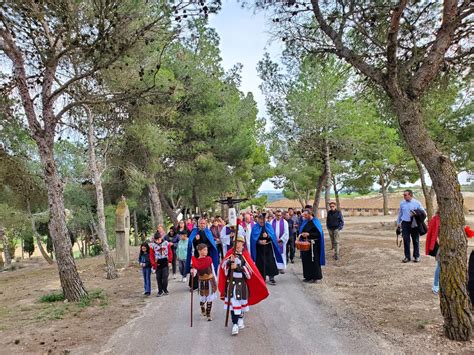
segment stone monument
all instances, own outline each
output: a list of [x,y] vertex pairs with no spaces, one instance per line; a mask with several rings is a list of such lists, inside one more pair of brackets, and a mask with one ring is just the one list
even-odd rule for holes
[[116,219],[116,265],[119,267],[127,267],[130,261],[129,256],[129,249],[130,227],[130,214],[129,209],[124,196],[122,196],[121,200],[118,205],[115,213]]

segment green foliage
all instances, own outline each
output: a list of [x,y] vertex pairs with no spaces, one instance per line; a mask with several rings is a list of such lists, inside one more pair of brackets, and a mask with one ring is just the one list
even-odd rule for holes
[[[95,303],[99,305],[100,306],[105,307],[108,303],[107,295],[103,289],[94,289],[89,292],[87,296],[83,297],[77,305],[81,308],[89,307]],[[95,302],[93,301],[98,300]]]
[[41,303],[45,303],[62,302],[65,300],[64,295],[62,292],[62,291],[58,292],[55,292],[44,295],[39,298],[39,302]]
[[24,236],[23,248],[24,252],[28,254],[29,258],[34,253],[35,247],[35,243],[33,235],[31,233]]

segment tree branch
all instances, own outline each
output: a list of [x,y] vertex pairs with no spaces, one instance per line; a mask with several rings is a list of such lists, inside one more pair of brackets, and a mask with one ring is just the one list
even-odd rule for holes
[[434,42],[425,59],[410,81],[407,91],[411,98],[417,98],[427,89],[430,83],[436,76],[440,67],[444,63],[445,55],[451,45],[456,29],[460,25],[456,0],[444,0],[442,24],[437,34]]
[[394,9],[391,16],[390,27],[388,32],[387,41],[387,65],[388,71],[387,73],[388,81],[393,84],[397,85],[398,69],[397,51],[398,43],[398,35],[400,22],[403,12],[407,6],[408,0],[402,0],[400,4]]
[[311,0],[313,8],[313,12],[321,29],[331,40],[334,43],[337,55],[344,59],[365,75],[373,80],[380,85],[384,84],[383,78],[380,72],[374,67],[365,62],[363,58],[344,45],[342,39],[342,35],[338,34],[326,21],[320,9],[318,0]]

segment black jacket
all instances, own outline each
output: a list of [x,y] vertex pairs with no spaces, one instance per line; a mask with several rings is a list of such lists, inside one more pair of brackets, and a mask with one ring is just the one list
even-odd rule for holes
[[423,210],[419,209],[418,209],[414,211],[414,216],[411,218],[415,219],[417,225],[416,229],[417,227],[420,236],[425,235],[427,232],[427,228],[428,230],[426,223],[424,222],[426,218],[426,214]]

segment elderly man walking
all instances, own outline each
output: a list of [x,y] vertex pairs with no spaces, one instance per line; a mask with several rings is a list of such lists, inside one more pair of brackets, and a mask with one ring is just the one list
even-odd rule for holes
[[340,255],[340,242],[339,233],[343,228],[344,224],[344,220],[341,211],[337,210],[335,202],[330,202],[329,205],[330,208],[327,215],[326,225],[330,236],[331,242],[331,246],[332,246],[331,250],[334,250],[334,259],[339,261]]
[[401,230],[403,238],[404,250],[405,257],[401,262],[406,263],[411,261],[410,246],[410,237],[413,243],[413,262],[420,262],[419,241],[420,234],[419,231],[419,224],[416,223],[416,218],[420,213],[426,215],[426,213],[420,202],[413,198],[413,190],[405,190],[403,194],[404,201],[401,201],[397,221],[398,226]]

